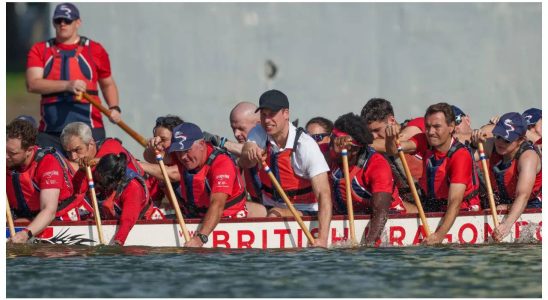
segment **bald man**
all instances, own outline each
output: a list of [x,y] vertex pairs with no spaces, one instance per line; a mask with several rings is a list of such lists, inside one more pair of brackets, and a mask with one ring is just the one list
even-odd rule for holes
[[248,132],[258,124],[260,123],[260,117],[259,113],[256,113],[257,106],[252,103],[243,101],[245,102],[240,102],[231,110],[230,117],[230,124],[234,135],[238,142],[242,143],[246,142]]

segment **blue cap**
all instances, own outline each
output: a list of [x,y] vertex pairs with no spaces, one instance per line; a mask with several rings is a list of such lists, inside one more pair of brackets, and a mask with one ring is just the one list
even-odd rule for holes
[[537,108],[530,108],[523,112],[522,116],[523,116],[527,123],[527,125],[533,125],[537,123],[542,117],[542,110]]
[[282,92],[278,90],[273,89],[265,92],[260,96],[259,103],[259,107],[254,111],[257,112],[265,108],[269,109],[273,111],[278,111],[284,108],[289,108],[289,102],[287,96]]
[[204,138],[203,132],[198,126],[192,123],[185,122],[173,128],[173,135],[171,141],[171,145],[168,151],[170,153],[178,151],[188,151],[192,146],[195,141],[199,140]]
[[526,120],[522,116],[522,115],[516,112],[511,112],[503,115],[496,124],[492,132],[494,136],[499,136],[510,142],[517,140],[519,138],[524,136],[527,130],[527,124]]
[[20,115],[16,117],[15,120],[21,120],[26,121],[30,123],[36,128],[38,127],[38,125],[36,121],[32,116],[28,115]]
[[72,20],[76,20],[80,18],[79,11],[77,7],[74,4],[70,3],[63,3],[58,5],[57,5],[54,11],[53,18],[52,17],[53,20],[61,18],[66,19]]

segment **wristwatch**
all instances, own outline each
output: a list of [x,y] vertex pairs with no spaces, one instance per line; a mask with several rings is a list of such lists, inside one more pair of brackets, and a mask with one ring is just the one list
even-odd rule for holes
[[120,114],[121,112],[121,110],[119,106],[113,106],[109,107],[109,110],[117,110]]
[[199,232],[198,232],[194,235],[198,237],[199,237],[203,244],[207,243],[208,241],[208,236]]

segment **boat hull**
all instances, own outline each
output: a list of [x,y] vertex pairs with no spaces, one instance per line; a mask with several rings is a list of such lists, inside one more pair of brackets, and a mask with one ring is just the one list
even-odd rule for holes
[[[223,220],[209,236],[209,241],[203,246],[210,248],[233,248],[278,249],[307,247],[306,236],[293,218],[253,218],[245,219]],[[125,246],[177,247],[184,245],[184,237],[176,220],[159,220],[157,221],[138,221],[131,231],[126,241]],[[480,244],[492,242],[491,233],[494,228],[491,215],[487,212],[461,212],[443,243],[472,244]],[[69,222],[55,221],[36,237],[35,242],[40,243],[98,246],[97,226],[91,221]],[[424,231],[416,214],[394,215],[389,217],[378,245],[382,247],[414,246],[420,244],[424,237]],[[505,238],[504,242],[536,243],[542,241],[542,209],[527,209],[512,227],[511,233]],[[333,216],[328,241],[330,246],[348,246],[348,221],[345,216]],[[355,219],[356,238],[363,243],[370,217],[357,215]],[[103,229],[105,240],[111,243],[117,228],[116,221],[103,221]],[[431,213],[427,215],[429,227],[433,230],[437,227],[444,213]],[[315,237],[317,233],[318,222],[316,218],[304,217],[303,221]],[[185,221],[192,236],[199,224],[200,219],[189,219]],[[28,223],[16,221],[16,231],[23,229]],[[505,215],[499,215],[500,221]],[[5,230],[8,237],[10,230]]]

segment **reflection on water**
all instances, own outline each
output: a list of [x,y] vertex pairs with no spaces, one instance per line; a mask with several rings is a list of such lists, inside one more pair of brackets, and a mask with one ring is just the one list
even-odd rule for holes
[[387,248],[356,248],[275,250],[198,249],[141,247],[33,245],[7,245],[7,297],[14,297],[541,297],[541,244],[501,244],[494,245]]

